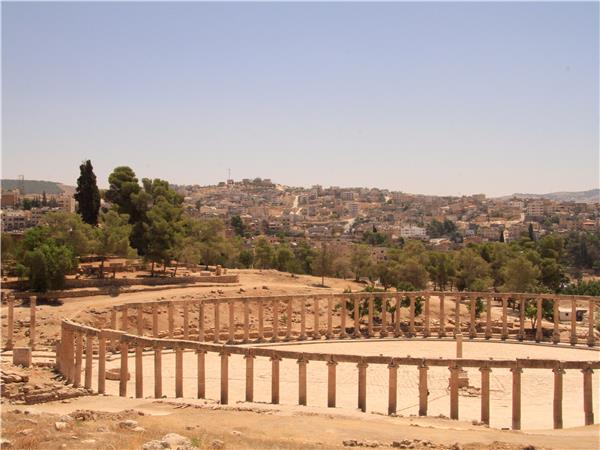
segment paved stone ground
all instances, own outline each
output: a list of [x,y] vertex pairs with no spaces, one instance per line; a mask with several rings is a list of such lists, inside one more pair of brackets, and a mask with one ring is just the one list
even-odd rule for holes
[[[454,341],[432,341],[372,340],[368,341],[341,341],[280,345],[271,347],[306,352],[323,352],[394,356],[433,357],[455,355]],[[528,369],[523,372],[522,379],[522,426],[524,430],[545,429],[552,428],[553,373],[549,370]],[[495,342],[468,342],[464,344],[463,356],[477,358],[549,358],[565,360],[597,360],[600,356],[600,352],[594,350]],[[491,426],[498,428],[511,427],[511,374],[508,369],[493,369],[491,376]],[[568,370],[564,377],[563,418],[565,427],[582,426],[584,422],[582,376],[578,370]],[[388,369],[383,365],[371,365],[367,370],[367,408],[370,412],[386,414],[387,410],[388,386]],[[407,366],[398,369],[398,414],[406,415],[417,414],[418,400],[418,370]],[[428,374],[429,392],[429,415],[449,415],[448,369],[432,367]],[[353,410],[357,408],[357,388],[358,370],[354,364],[340,363],[337,367],[337,407]],[[327,368],[325,363],[309,362],[308,367],[308,405],[326,408],[327,394]],[[297,405],[298,381],[298,369],[295,361],[283,360],[280,366],[280,403],[290,405]],[[271,362],[266,358],[255,358],[255,402],[270,403],[271,389]],[[232,355],[229,370],[230,375],[229,398],[230,404],[244,400],[245,384],[245,362],[240,355]],[[220,390],[220,360],[216,354],[206,354],[206,398],[218,399]],[[196,355],[191,352],[184,352],[184,397],[194,398],[196,394]],[[163,352],[163,394],[174,398],[175,390],[174,368],[175,360],[173,352]],[[470,396],[460,394],[460,420],[480,420],[480,395]],[[144,358],[144,396],[153,396],[153,357],[149,352]],[[593,379],[595,416],[600,417],[600,373],[596,372]],[[135,394],[135,361],[132,353],[129,362],[131,378],[128,384],[128,397]],[[468,373],[471,387],[480,388],[480,371],[469,368]],[[118,395],[118,381],[107,381],[107,394]],[[107,369],[119,367],[118,357],[107,363]],[[94,373],[94,390],[96,387],[96,373]]]

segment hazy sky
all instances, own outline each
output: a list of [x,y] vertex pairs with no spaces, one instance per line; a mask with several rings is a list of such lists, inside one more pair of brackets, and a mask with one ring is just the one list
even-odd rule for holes
[[115,165],[130,165],[140,177],[161,177],[175,183],[211,184],[225,179],[230,167],[233,179],[264,177],[290,185],[374,186],[416,193],[447,194],[534,192],[592,189],[599,186],[599,3],[290,3],[286,4],[194,3],[2,3],[2,126],[2,176],[8,178],[47,179],[75,185],[80,160],[91,158],[102,187]]

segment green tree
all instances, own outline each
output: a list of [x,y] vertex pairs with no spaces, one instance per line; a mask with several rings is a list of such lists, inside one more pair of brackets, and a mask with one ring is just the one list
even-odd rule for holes
[[427,268],[430,277],[434,284],[434,288],[438,288],[443,291],[454,276],[455,272],[454,261],[450,253],[440,252],[431,252],[428,256],[428,261]]
[[100,207],[100,195],[92,165],[90,160],[85,160],[80,166],[80,175],[77,181],[77,187],[74,197],[78,204],[78,212],[81,216],[84,222],[93,226],[98,225],[98,215]]
[[254,261],[256,265],[259,269],[266,269],[271,267],[272,263],[273,256],[273,252],[271,247],[269,243],[265,237],[261,236],[257,240],[255,248],[255,254]]
[[29,251],[25,254],[24,263],[29,279],[29,288],[34,291],[39,292],[62,289],[64,286],[66,274],[74,268],[74,258],[71,249],[64,245],[57,244],[54,240],[48,239],[34,250]]
[[520,255],[510,260],[509,260],[503,270],[505,282],[502,289],[507,292],[535,292],[537,288],[540,271],[534,264],[523,255]]
[[252,251],[245,249],[240,252],[239,257],[239,261],[242,266],[242,267],[247,268],[251,267],[253,263],[254,259],[254,255],[253,255]]
[[104,277],[104,265],[105,259],[109,256],[117,256],[129,258],[135,256],[135,250],[129,245],[129,238],[131,230],[131,225],[129,224],[127,215],[121,214],[114,210],[110,210],[100,215],[100,224],[96,231],[95,245],[93,250],[97,255],[101,257],[100,276]]
[[179,244],[179,240],[183,237],[181,233],[182,227],[182,209],[179,207],[170,203],[164,199],[160,199],[148,212],[147,215],[148,220],[146,236],[147,244],[146,254],[144,256],[147,260],[152,262],[152,267],[151,274],[154,275],[154,271],[155,263],[162,263],[164,272],[176,254]]
[[473,249],[467,248],[460,251],[457,256],[456,286],[460,290],[476,291],[484,284],[491,285],[492,281],[489,275],[490,271],[489,264],[478,254]]
[[89,254],[93,251],[95,244],[95,235],[94,228],[83,221],[81,216],[77,214],[59,211],[45,214],[40,222],[39,227],[43,229],[43,233],[45,237],[54,239],[57,244],[68,246],[71,250],[74,256],[81,256]]
[[288,271],[290,264],[294,257],[293,253],[289,247],[285,245],[279,245],[275,251],[275,263],[277,270],[282,271]]
[[363,244],[358,244],[353,246],[351,250],[350,263],[351,269],[354,274],[355,280],[359,281],[360,277],[366,275],[370,270],[373,264],[369,247]]
[[245,236],[246,234],[246,229],[245,225],[243,221],[239,215],[236,215],[231,218],[231,225],[235,233],[240,236]]
[[400,263],[397,269],[397,273],[398,281],[409,283],[417,289],[425,289],[429,278],[427,270],[420,260],[415,257],[411,257]]

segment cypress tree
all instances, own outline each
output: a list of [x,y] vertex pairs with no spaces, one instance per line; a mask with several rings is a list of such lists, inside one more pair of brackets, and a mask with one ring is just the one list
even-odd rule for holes
[[78,212],[82,217],[83,221],[91,225],[96,226],[98,223],[98,216],[100,205],[100,195],[92,165],[90,160],[86,160],[80,166],[80,175],[77,181],[77,188],[74,197],[78,203]]

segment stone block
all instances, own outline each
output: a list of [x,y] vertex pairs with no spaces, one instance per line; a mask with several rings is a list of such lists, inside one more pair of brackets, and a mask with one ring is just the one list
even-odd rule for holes
[[30,367],[32,362],[32,358],[31,349],[28,347],[14,347],[13,350],[13,364],[25,367]]

